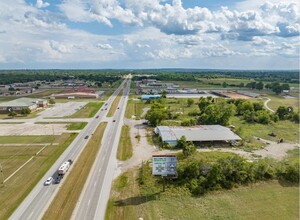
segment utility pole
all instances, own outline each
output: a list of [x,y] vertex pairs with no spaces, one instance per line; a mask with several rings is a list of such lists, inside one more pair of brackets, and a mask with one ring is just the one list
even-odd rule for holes
[[2,178],[2,183],[4,187],[4,180],[3,169],[1,163],[0,164],[0,170]]

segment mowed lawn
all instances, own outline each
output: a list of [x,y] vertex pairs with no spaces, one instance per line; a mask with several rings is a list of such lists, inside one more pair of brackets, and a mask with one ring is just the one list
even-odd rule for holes
[[143,107],[147,106],[140,100],[128,100],[126,111],[125,113],[125,117],[131,119],[133,115],[134,117],[135,115],[136,119],[140,119],[143,112]]
[[115,98],[110,108],[108,114],[107,112],[107,117],[112,117],[117,109],[118,106],[121,98],[123,94],[123,89],[122,89]]
[[58,136],[46,135],[29,135],[27,136],[0,136],[0,144],[37,144],[50,143],[54,142],[57,137]]
[[102,106],[103,104],[103,102],[90,102],[87,104],[82,108],[78,111],[76,112],[72,115],[67,118],[90,118],[95,116],[95,115]]
[[122,128],[121,134],[120,138],[119,143],[117,154],[117,159],[120,160],[124,161],[128,159],[132,156],[132,150],[133,152],[132,145],[132,144],[130,136],[130,128],[128,125],[124,125]]
[[[44,137],[40,136],[39,138],[33,137],[0,137],[1,143],[11,143],[20,144],[22,145],[8,146],[0,146],[0,160],[3,170],[4,180],[15,171],[24,163],[34,155],[33,159],[20,170],[3,185],[2,182],[2,176],[0,176],[0,219],[7,219],[30,192],[57,159],[64,151],[74,139],[78,135],[74,133],[65,133],[59,136]],[[30,144],[30,141],[37,143],[48,143],[52,141],[51,137],[54,138],[53,142],[59,145],[49,145],[37,155],[35,155],[44,145],[35,146]]]
[[152,184],[140,187],[137,182],[137,170],[126,173],[118,178],[114,183],[113,190],[108,205],[105,219],[109,220],[130,219],[137,219],[141,217],[148,220],[165,219],[187,220],[212,219],[241,219],[288,220],[296,220],[299,216],[299,186],[286,186],[280,185],[277,181],[263,182],[226,191],[215,191],[199,197],[190,196],[185,190],[178,188],[173,188],[168,184],[163,194],[161,185],[156,185],[155,189]]

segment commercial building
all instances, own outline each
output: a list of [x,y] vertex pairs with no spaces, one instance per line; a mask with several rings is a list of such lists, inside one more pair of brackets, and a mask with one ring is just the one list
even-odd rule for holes
[[141,100],[151,100],[160,99],[161,97],[161,95],[142,95],[141,98]]
[[200,126],[185,127],[181,126],[172,127],[166,126],[159,126],[154,129],[155,133],[159,135],[161,137],[162,141],[167,143],[172,146],[174,146],[177,144],[177,140],[181,138],[183,136],[185,136],[187,141],[198,142],[213,142],[218,141],[216,142],[233,141],[237,141],[242,139],[228,128],[220,125],[202,125]]
[[38,108],[41,107],[46,107],[48,103],[47,100],[43,99],[25,98],[20,98],[8,102],[2,103],[0,103],[0,113],[3,114],[8,114],[8,113],[13,111],[19,113],[24,109],[28,108],[29,109],[33,112],[34,111]]

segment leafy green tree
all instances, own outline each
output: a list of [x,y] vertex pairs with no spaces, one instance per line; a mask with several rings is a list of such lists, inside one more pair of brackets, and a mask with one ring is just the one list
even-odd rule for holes
[[189,143],[186,145],[184,145],[182,149],[183,153],[184,156],[187,157],[195,153],[196,151],[196,147],[193,145],[195,144]]
[[190,98],[188,98],[187,101],[187,106],[189,107],[193,105],[194,104],[194,100]]
[[237,107],[237,111],[238,115],[242,115],[247,111],[254,111],[254,107],[252,102],[248,101],[243,101],[245,102],[241,102]]
[[8,115],[8,116],[13,118],[18,115],[17,114],[15,111],[11,111]]
[[196,125],[196,119],[192,118],[190,119],[186,119],[181,122],[181,126],[191,126]]
[[272,87],[272,91],[276,93],[277,95],[281,93],[283,89],[281,85],[277,82],[276,82],[271,85]]
[[55,100],[54,99],[50,99],[49,102],[49,104],[55,104]]
[[290,88],[289,84],[286,83],[281,85],[282,90],[290,90]]
[[254,111],[257,111],[265,109],[264,108],[264,106],[262,102],[254,102],[253,105]]
[[27,115],[31,113],[31,110],[28,108],[24,108],[21,110],[21,114],[24,116]]
[[284,120],[287,116],[289,113],[289,111],[288,107],[283,106],[279,106],[276,111],[276,113],[278,116],[280,120]]
[[261,90],[264,88],[264,84],[261,82],[260,82],[256,84],[255,87],[256,89]]
[[164,89],[161,95],[161,98],[166,98],[167,93]]
[[206,98],[202,97],[199,99],[199,103],[198,106],[201,114],[202,113],[203,113],[207,107],[211,104],[212,104],[213,100],[212,97],[208,97]]
[[268,112],[264,110],[261,110],[257,112],[257,122],[263,124],[269,124],[271,120],[269,113],[270,112]]

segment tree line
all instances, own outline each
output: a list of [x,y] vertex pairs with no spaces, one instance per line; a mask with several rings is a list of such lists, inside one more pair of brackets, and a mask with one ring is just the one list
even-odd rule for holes
[[53,82],[57,80],[65,80],[74,79],[88,81],[92,81],[101,83],[106,82],[114,82],[120,79],[125,73],[116,72],[116,71],[109,72],[105,71],[89,70],[2,70],[0,73],[0,84],[6,85],[14,83],[23,83],[36,81],[40,81]]
[[178,178],[172,183],[176,185],[188,188],[193,195],[200,195],[212,190],[225,189],[229,189],[241,185],[245,185],[261,181],[276,179],[282,180],[294,183],[299,183],[299,161],[297,162],[286,160],[279,162],[269,158],[261,159],[254,161],[249,161],[242,157],[237,155],[220,159],[215,162],[210,162],[203,160],[187,160],[178,164],[177,173],[178,171]]

